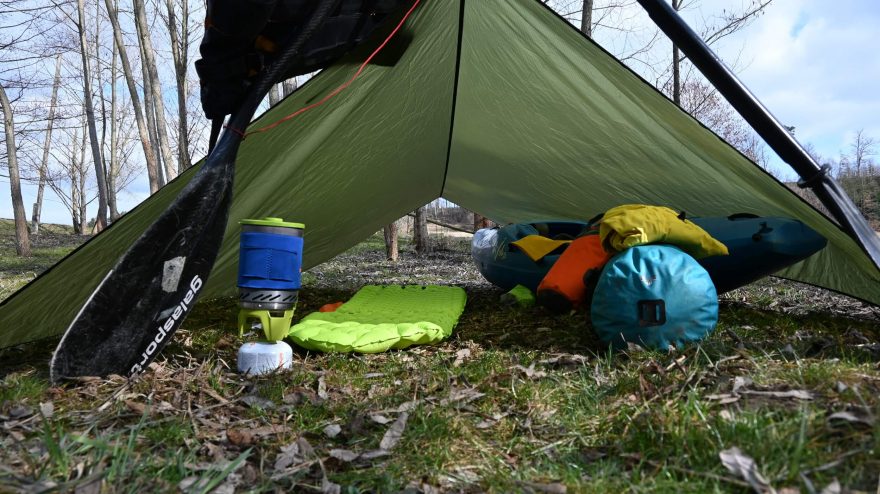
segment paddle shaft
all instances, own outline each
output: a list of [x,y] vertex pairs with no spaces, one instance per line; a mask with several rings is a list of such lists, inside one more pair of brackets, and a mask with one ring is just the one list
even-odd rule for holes
[[820,167],[793,136],[747,88],[665,0],[638,0],[639,4],[644,8],[655,23],[692,62],[778,155],[796,171],[802,179],[799,186],[811,188],[820,200],[844,229],[862,248],[879,270],[880,268],[880,239],[838,182],[827,172],[831,169],[827,165]]

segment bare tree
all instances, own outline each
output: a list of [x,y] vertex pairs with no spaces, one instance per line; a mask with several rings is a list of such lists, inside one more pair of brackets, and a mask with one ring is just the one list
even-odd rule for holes
[[390,261],[397,261],[399,256],[398,241],[398,226],[396,220],[383,228],[384,239],[385,243],[386,259]]
[[119,165],[118,156],[118,130],[117,107],[117,93],[116,84],[118,76],[117,57],[118,51],[115,43],[113,43],[111,53],[110,82],[111,95],[110,108],[110,132],[109,165],[107,171],[108,195],[108,202],[110,218],[111,222],[119,218],[117,198],[118,190],[117,178]]
[[145,122],[143,110],[131,66],[123,40],[118,18],[118,12],[112,0],[105,0],[105,5],[113,28],[114,40],[120,59],[129,92],[131,105],[135,113],[135,119],[145,158],[151,194],[155,192],[160,188],[160,180],[159,167],[156,155],[153,150],[147,127]]
[[864,129],[860,129],[856,133],[850,146],[852,161],[856,168],[856,176],[873,175],[873,163],[872,158],[876,153],[877,140],[872,137],[866,135]]
[[147,23],[144,0],[133,0],[135,22],[137,27],[143,57],[144,75],[144,80],[150,82],[144,86],[149,86],[150,94],[155,110],[155,123],[159,145],[165,172],[165,182],[169,181],[177,176],[177,166],[171,154],[165,120],[165,112],[163,92],[158,75],[153,45]]
[[83,125],[81,134],[82,138],[79,148],[79,155],[77,160],[75,169],[77,172],[75,176],[76,181],[71,184],[75,183],[76,193],[78,200],[77,204],[78,210],[76,215],[78,222],[77,233],[84,235],[88,232],[88,222],[87,207],[89,203],[86,188],[87,176],[86,167],[87,129],[87,125]]
[[592,0],[583,0],[582,9],[580,29],[587,37],[592,37],[592,21],[593,17],[592,15],[593,11],[594,1]]
[[[618,59],[627,63],[635,63],[647,65],[654,69],[653,64],[646,56],[660,37],[660,31],[655,27],[647,27],[634,12],[638,10],[636,0],[545,0],[544,2],[590,38],[596,38],[597,33],[604,43],[610,42],[614,45],[604,47],[614,53]],[[601,36],[601,32],[612,32],[614,36]],[[648,33],[646,41],[636,33]]]
[[426,206],[422,206],[415,211],[413,238],[416,250],[420,255],[430,251],[430,244],[427,226],[427,210]]
[[[677,105],[681,106],[681,81],[680,77],[681,59],[680,51],[677,45],[673,44],[672,51],[672,70],[673,74],[672,95],[673,100]],[[681,8],[681,0],[672,0],[672,7],[677,13]]]
[[273,107],[281,100],[280,91],[281,87],[280,84],[275,84],[270,87],[268,93],[269,107]]
[[[645,29],[641,17],[635,13],[641,13],[634,0],[555,0],[545,2],[582,31],[586,36],[594,37],[598,28],[608,32],[614,32],[614,36],[603,37],[602,42],[610,44],[605,47],[614,53],[618,59],[640,71],[647,79],[655,81],[655,85],[671,97],[676,104],[682,105],[683,92],[690,81],[702,79],[676,45],[671,47],[671,61],[666,55],[659,57],[653,48],[662,37],[658,29]],[[746,27],[765,11],[773,0],[750,0],[741,9],[723,9],[720,14],[705,17],[696,29],[707,44],[712,45]],[[692,9],[700,5],[701,0],[670,0],[673,8],[677,11]]]
[[286,79],[282,84],[283,92],[283,96],[286,97],[293,93],[298,87],[296,78]]
[[[151,96],[152,92],[152,80],[148,77],[143,77],[142,81],[144,90],[144,106],[147,128],[150,138],[152,149],[157,159],[159,179],[159,186],[162,187],[167,183],[167,178],[164,163],[167,157],[161,151],[156,119],[157,115],[155,103],[155,99]],[[142,74],[147,74],[146,59],[143,44],[138,43]]]
[[[701,30],[700,35],[707,45],[712,46],[722,39],[731,35],[745,28],[766,10],[772,0],[751,0],[748,6],[740,10],[723,10],[721,14],[715,17],[715,21],[706,23]],[[689,80],[689,76],[682,80],[682,64],[687,58],[682,57],[678,47],[673,44],[671,69],[672,73],[671,90],[672,98],[675,103],[680,105],[682,85]],[[685,8],[694,6],[697,2],[692,2],[686,5],[684,0],[672,0],[673,10],[680,11]]]
[[[106,111],[108,103],[105,93],[105,84],[103,79],[104,65],[101,55],[102,51],[101,34],[101,17],[100,13],[96,7],[94,41],[95,75],[97,82],[96,94],[100,105],[101,129],[100,148],[102,152],[102,168],[104,172],[104,181],[107,191],[107,202],[110,222],[118,216],[117,205],[117,190],[112,180],[112,173],[111,169],[114,165],[114,147],[112,142],[116,133],[118,123],[115,118],[115,109],[114,102],[116,90],[116,80],[115,67],[117,54],[115,48],[115,44],[111,42],[110,86],[111,91],[110,112]],[[107,133],[109,127],[111,144],[109,151],[107,147]]]
[[87,206],[91,201],[88,197],[87,182],[88,175],[86,159],[87,137],[87,124],[83,119],[79,125],[65,129],[66,138],[61,138],[63,145],[58,147],[59,154],[54,161],[58,168],[47,171],[46,182],[70,214],[72,226],[75,234],[85,234],[87,227]]
[[47,121],[47,129],[45,134],[42,158],[40,164],[38,173],[39,175],[37,193],[37,198],[33,205],[31,225],[31,233],[35,235],[39,233],[40,220],[44,193],[46,176],[52,140],[52,135],[55,119],[55,113],[57,101],[58,89],[60,84],[61,66],[61,56],[59,53],[56,57],[56,65],[53,85]]
[[181,14],[179,23],[173,0],[165,0],[167,17],[166,23],[170,36],[173,62],[176,82],[178,114],[178,172],[181,172],[191,166],[189,144],[188,119],[186,103],[187,93],[187,77],[189,38],[189,5],[188,0],[180,0]]
[[21,191],[15,134],[14,116],[12,107],[2,84],[0,84],[0,108],[3,112],[4,118],[4,128],[7,151],[7,163],[9,174],[11,195],[16,235],[16,251],[18,255],[27,257],[31,256],[31,249],[26,216]]
[[873,158],[877,152],[878,141],[865,133],[864,128],[856,131],[847,153],[841,153],[839,168],[839,174],[842,178],[842,183],[853,201],[865,215],[869,216],[869,211],[876,208],[879,197],[877,195],[880,190],[880,179],[877,175]]
[[91,82],[91,72],[88,54],[88,45],[85,34],[85,23],[84,0],[77,0],[77,7],[78,17],[77,28],[79,35],[82,70],[85,111],[93,160],[98,188],[98,209],[96,217],[96,230],[100,231],[107,226],[107,191],[102,154],[98,139],[92,99]]

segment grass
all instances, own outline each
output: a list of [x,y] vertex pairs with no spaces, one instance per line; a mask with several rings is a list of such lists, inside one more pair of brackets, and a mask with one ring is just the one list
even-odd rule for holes
[[0,281],[0,300],[4,299],[33,279],[40,273],[46,270],[70,252],[87,237],[72,234],[72,228],[60,225],[45,224],[41,226],[39,235],[31,236],[32,250],[32,257],[21,257],[16,255],[14,239],[14,224],[12,220],[0,219]]
[[[499,291],[481,282],[467,263],[466,245],[454,244],[419,259],[406,249],[397,265],[383,260],[377,237],[309,273],[297,310],[297,318],[329,302],[348,299],[361,284],[378,280],[432,282],[453,278],[468,289],[468,304],[452,338],[442,344],[372,355],[316,354],[298,350],[292,370],[254,379],[234,373],[235,353],[242,341],[235,330],[236,300],[201,301],[152,369],[135,382],[114,378],[49,387],[46,368],[51,342],[0,352],[0,491],[77,490],[90,486],[113,492],[173,491],[207,492],[329,491],[337,483],[343,492],[509,492],[751,492],[747,481],[724,468],[718,454],[735,446],[755,461],[759,473],[775,488],[817,493],[836,480],[852,492],[876,492],[880,474],[880,326],[875,315],[859,319],[810,308],[825,304],[810,290],[770,282],[735,292],[722,301],[718,328],[703,343],[673,354],[639,350],[611,354],[595,338],[583,314],[553,315],[538,309],[512,309],[498,304]],[[378,451],[395,422],[407,417],[401,438],[385,455],[371,458],[363,454]],[[836,412],[848,412],[850,420],[833,418]],[[811,399],[785,397],[794,390]]]

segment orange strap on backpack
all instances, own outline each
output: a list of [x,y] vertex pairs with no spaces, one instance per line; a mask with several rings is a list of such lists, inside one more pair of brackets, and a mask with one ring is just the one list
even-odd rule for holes
[[599,235],[585,235],[574,240],[559,257],[537,288],[537,302],[555,312],[566,312],[581,306],[587,295],[587,288],[583,279],[589,270],[600,270],[611,257],[602,247]]

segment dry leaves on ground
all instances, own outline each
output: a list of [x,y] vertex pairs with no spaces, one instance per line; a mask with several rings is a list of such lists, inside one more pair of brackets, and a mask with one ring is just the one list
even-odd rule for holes
[[734,446],[726,450],[720,451],[719,456],[723,465],[732,473],[745,480],[752,487],[754,491],[760,494],[769,493],[775,493],[775,491],[761,474],[758,470],[758,466],[754,459],[742,452],[738,447]]

